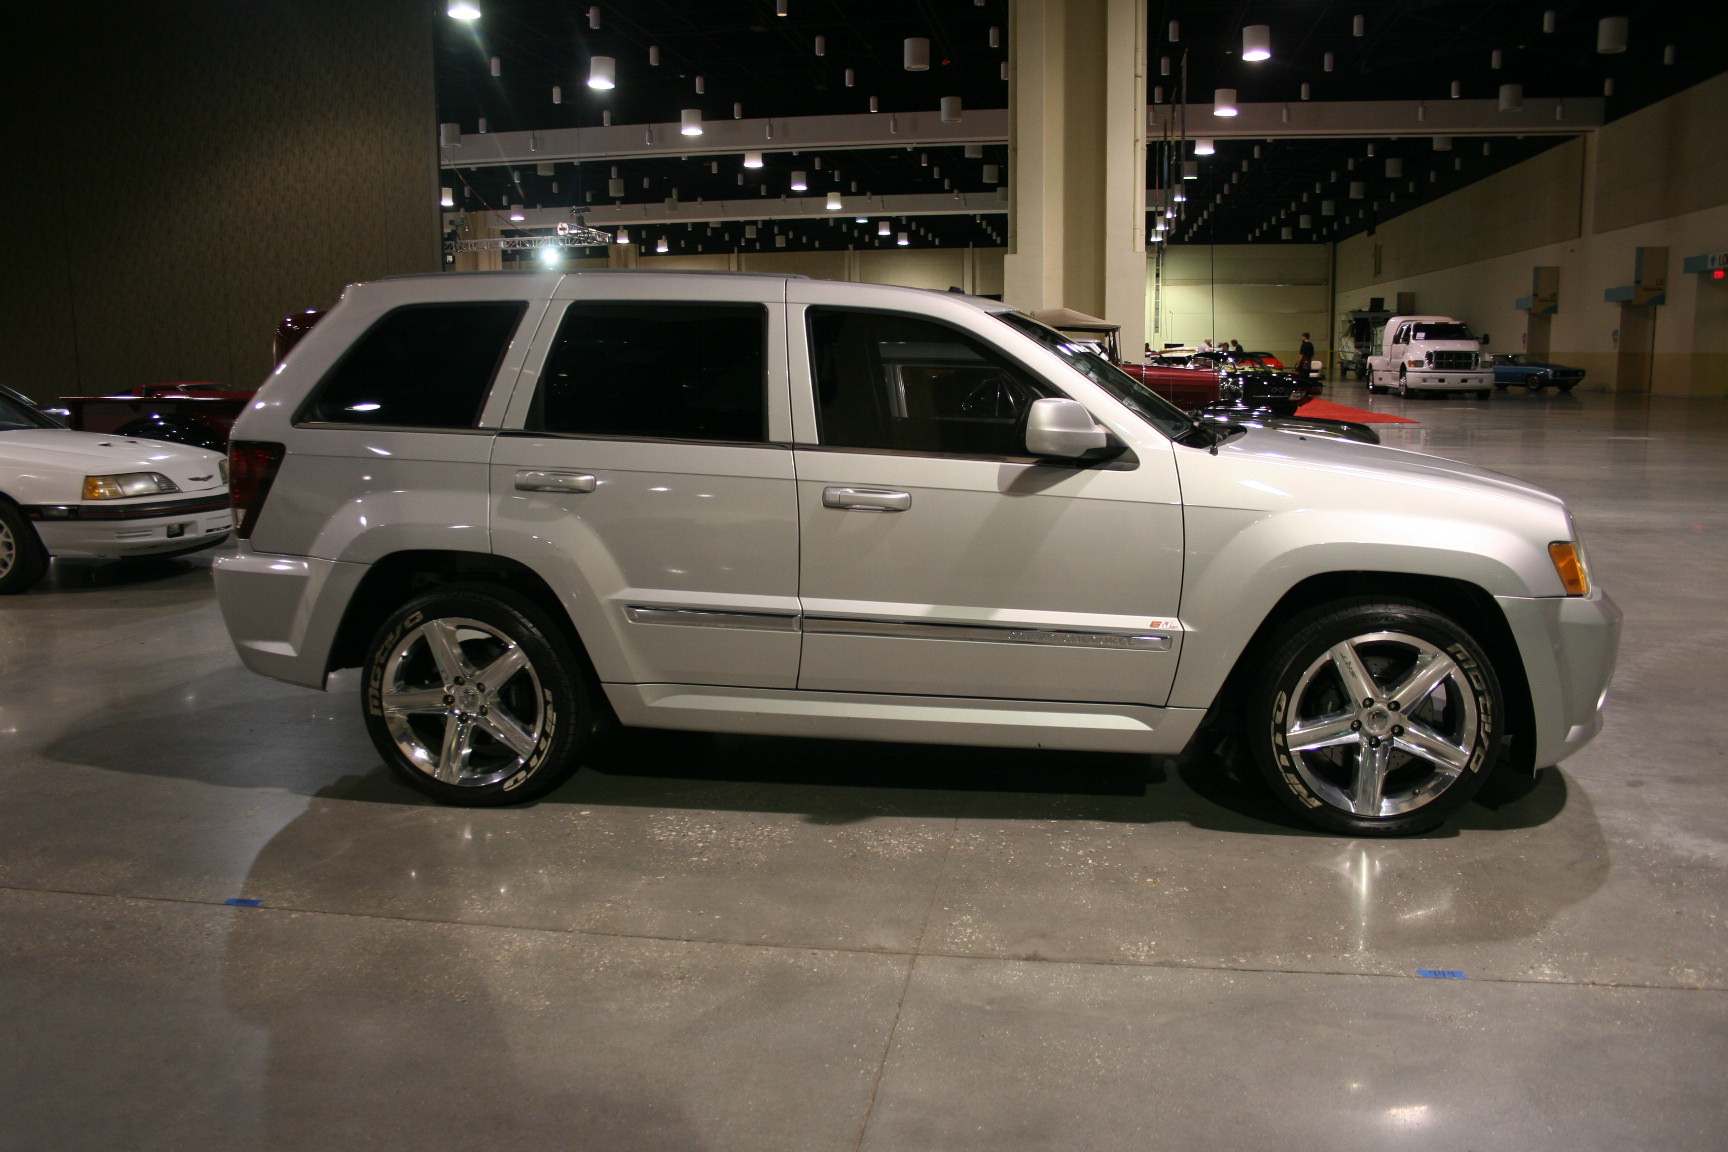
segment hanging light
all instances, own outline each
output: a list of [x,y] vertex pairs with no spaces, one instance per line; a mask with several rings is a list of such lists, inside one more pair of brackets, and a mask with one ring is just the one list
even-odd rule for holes
[[665,237],[661,236],[658,240],[655,250],[658,253],[665,253],[669,251],[668,243]]
[[449,187],[443,187],[441,191],[440,206],[447,209],[455,207],[453,189]]
[[1522,112],[1523,90],[1522,84],[1504,84],[1499,87],[1498,112]]
[[888,236],[892,234],[892,230],[889,221],[881,219],[878,223],[877,235],[882,236]]
[[1365,183],[1360,181],[1349,182],[1348,191],[1348,198],[1359,200],[1365,198]]
[[660,63],[660,51],[658,45],[651,45],[648,50],[648,61],[651,66],[658,66]]
[[1301,229],[1308,230],[1313,228],[1312,215],[1303,214],[1298,217],[1298,225]]
[[1452,136],[1435,136],[1433,139],[1433,149],[1436,151],[1448,151],[1452,149]]
[[608,182],[608,195],[612,198],[617,199],[622,198],[625,194],[624,179],[613,177]]
[[755,169],[763,167],[763,154],[759,151],[748,151],[744,154],[743,167],[748,168]]
[[1242,59],[1248,61],[1259,61],[1271,58],[1271,40],[1269,24],[1246,25],[1243,29],[1243,44]]
[[1335,71],[1335,55],[1331,52],[1326,52],[1323,56],[1323,71],[1329,73]]
[[992,184],[1000,183],[1000,170],[998,164],[986,164],[982,166],[982,178],[985,183]]
[[555,84],[552,88],[552,103],[557,105],[562,103],[562,87]]
[[489,66],[490,74],[494,77],[501,77],[501,59],[497,56],[491,56],[489,62]]
[[927,38],[912,37],[904,39],[903,48],[903,68],[908,71],[928,71],[930,42]]
[[988,46],[992,48],[996,48],[1000,47],[1000,28],[997,26],[991,26],[988,31]]
[[523,206],[520,204],[511,204],[510,211],[508,219],[513,222],[521,222],[525,220],[525,216],[523,212]]
[[959,123],[962,119],[962,98],[958,96],[941,97],[940,104],[940,118],[942,123]]
[[1618,54],[1626,51],[1628,42],[1628,18],[1624,16],[1603,17],[1599,22],[1596,50],[1599,54]]
[[1181,184],[1177,184],[1172,193],[1172,201],[1180,203],[1187,201],[1187,195],[1185,189]]
[[847,68],[844,72],[844,87],[855,87],[855,70],[851,68]]
[[806,173],[801,170],[791,172],[789,188],[793,191],[807,191]]
[[1198,170],[1198,162],[1193,160],[1183,161],[1182,170],[1182,178],[1185,180],[1197,180],[1199,175]]
[[1501,69],[1503,62],[1503,50],[1496,48],[1491,51],[1490,64],[1490,68],[1494,70]]
[[908,232],[898,232],[896,244],[902,246],[908,246],[910,242],[908,236]]
[[827,195],[825,205],[825,209],[829,211],[839,211],[843,209],[843,205],[838,191],[830,191]]
[[1194,153],[1198,156],[1207,156],[1215,154],[1215,147],[1213,138],[1198,138],[1195,140]]
[[1172,20],[1168,22],[1167,35],[1168,42],[1174,43],[1179,42],[1180,36],[1180,25],[1178,20]]
[[1307,102],[1311,97],[1311,83],[1305,82],[1300,85],[1300,99]]
[[1403,166],[1401,158],[1388,158],[1385,162],[1385,175],[1389,178],[1401,178],[1403,175]]
[[1282,240],[1292,240],[1294,236],[1293,228],[1289,226],[1282,226],[1280,234]]
[[587,87],[598,90],[610,90],[616,87],[616,59],[608,56],[596,56],[591,59]]
[[1239,114],[1236,105],[1237,89],[1215,89],[1215,98],[1213,115],[1221,117],[1233,117]]
[[1541,26],[1542,33],[1551,34],[1555,32],[1556,28],[1556,12],[1552,9],[1543,11]]
[[858,224],[864,224],[868,222],[867,217],[863,216],[856,216],[854,222]]
[[703,134],[701,109],[690,108],[681,110],[681,134],[688,136],[698,136]]
[[459,123],[448,122],[439,124],[440,147],[457,147],[461,145],[461,132]]
[[879,99],[875,96],[870,96],[868,103],[868,112],[875,113],[879,111]]
[[629,233],[627,227],[620,227],[617,231],[615,237],[615,243],[622,245],[626,245],[630,243]]
[[482,14],[478,5],[468,0],[451,0],[447,7],[447,14],[450,18],[467,21],[480,19]]
[[814,38],[814,54],[819,57],[826,56],[826,36],[818,34]]
[[1365,36],[1365,18],[1362,14],[1353,15],[1352,22],[1352,36],[1359,38]]
[[694,90],[697,95],[705,94],[705,78],[702,74],[694,77]]
[[776,0],[776,15],[780,17],[786,17],[788,14],[788,0]]
[[1333,200],[1322,200],[1320,206],[1320,214],[1323,216],[1332,216],[1336,215],[1336,202]]

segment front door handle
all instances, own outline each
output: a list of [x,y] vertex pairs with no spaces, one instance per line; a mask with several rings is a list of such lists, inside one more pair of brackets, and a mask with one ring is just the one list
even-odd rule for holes
[[523,469],[516,472],[514,485],[517,490],[544,492],[589,493],[597,489],[597,478],[590,474],[544,471]]
[[906,492],[865,488],[839,487],[825,487],[823,491],[823,505],[835,509],[880,512],[894,512],[908,510],[911,504],[911,495]]

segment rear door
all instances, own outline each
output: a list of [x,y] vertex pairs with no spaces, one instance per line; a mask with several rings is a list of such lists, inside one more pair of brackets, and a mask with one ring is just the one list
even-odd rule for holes
[[1026,408],[1036,397],[1061,395],[1060,386],[1015,360],[980,331],[1000,323],[977,313],[976,328],[923,315],[848,308],[837,286],[794,281],[788,287],[795,326],[801,326],[811,385],[809,411],[798,388],[798,499],[802,538],[801,586],[805,635],[799,688],[895,694],[1154,704],[1166,702],[1180,642],[1177,614],[1182,562],[1182,522],[1173,457],[1166,441],[1150,442],[1133,462],[1086,469],[1041,465],[1024,453],[1022,428]]
[[574,275],[548,315],[491,458],[493,549],[540,572],[564,600],[603,681],[793,688],[798,663],[797,522],[786,386],[783,280]]

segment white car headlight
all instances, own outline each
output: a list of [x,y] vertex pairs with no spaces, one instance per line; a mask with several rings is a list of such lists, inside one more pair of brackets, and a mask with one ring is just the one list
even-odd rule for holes
[[178,492],[182,490],[171,479],[157,472],[136,472],[124,474],[97,476],[86,476],[83,487],[83,500],[107,500]]
[[227,485],[230,481],[230,467],[228,459],[225,455],[219,462],[219,472],[222,483]]

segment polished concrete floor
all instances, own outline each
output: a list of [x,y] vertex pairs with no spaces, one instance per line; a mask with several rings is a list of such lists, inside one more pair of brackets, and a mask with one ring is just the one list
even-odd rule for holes
[[[1179,763],[1136,758],[639,734],[541,804],[487,813],[430,807],[386,777],[363,734],[351,677],[327,695],[275,684],[242,671],[222,633],[205,561],[134,570],[61,564],[51,584],[0,604],[0,1149],[512,1149],[699,1150],[1590,1149],[1728,1148],[1728,507],[1728,403],[1510,394],[1488,401],[1373,398],[1372,406],[1417,417],[1384,435],[1541,482],[1572,501],[1601,580],[1627,611],[1624,647],[1605,734],[1526,796],[1495,809],[1474,805],[1444,833],[1400,842],[1351,841],[1293,829],[1256,794]],[[1366,404],[1361,388],[1339,385],[1333,399]]]

